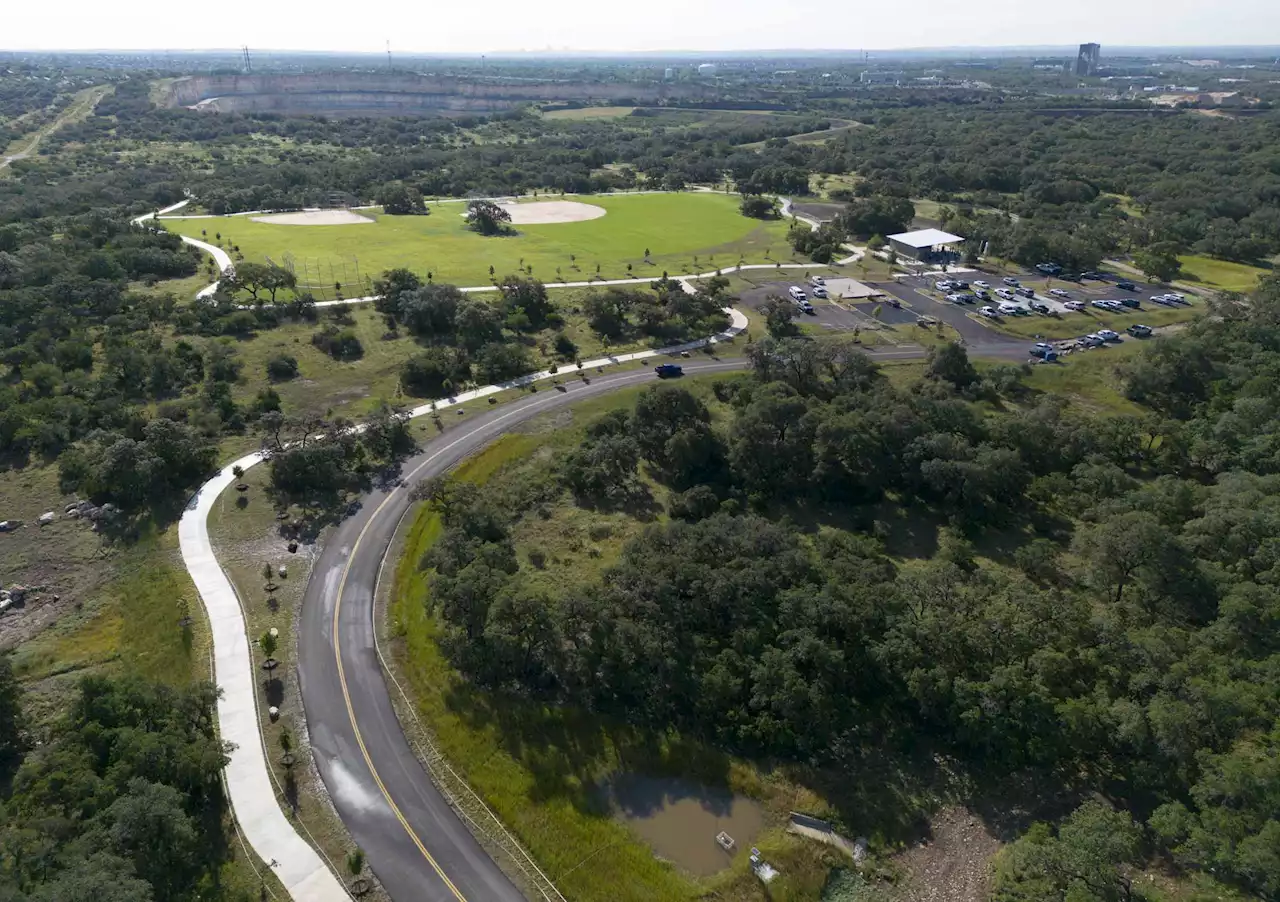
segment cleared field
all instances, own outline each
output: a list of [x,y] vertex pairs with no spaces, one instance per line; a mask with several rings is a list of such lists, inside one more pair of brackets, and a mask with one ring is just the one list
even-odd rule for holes
[[609,279],[691,273],[748,262],[790,262],[793,254],[785,239],[786,222],[763,222],[740,215],[736,196],[705,193],[592,196],[589,202],[606,210],[606,215],[592,221],[521,225],[513,237],[483,237],[464,228],[459,202],[433,204],[430,216],[377,216],[374,225],[286,226],[250,221],[246,216],[167,221],[165,226],[182,234],[239,248],[246,259],[294,266],[302,282],[318,287],[342,283],[345,294],[354,295],[385,270],[403,265],[439,281],[476,286],[490,282],[490,267],[497,278],[532,266],[532,275],[547,282],[587,280],[597,275]]
[[574,120],[608,119],[619,118],[630,115],[636,107],[624,106],[604,106],[602,107],[590,107],[574,109],[555,109],[543,112],[543,117],[549,119]]
[[1183,266],[1183,280],[1204,285],[1224,291],[1245,292],[1253,290],[1257,285],[1258,280],[1269,273],[1268,269],[1220,260],[1200,255],[1185,255],[1178,258]]

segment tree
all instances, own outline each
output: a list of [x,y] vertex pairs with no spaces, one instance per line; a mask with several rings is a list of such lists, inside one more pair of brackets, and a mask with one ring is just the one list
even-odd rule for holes
[[1066,902],[1118,902],[1132,898],[1132,880],[1124,866],[1137,862],[1142,834],[1128,815],[1096,801],[1088,801],[1072,813],[1054,835],[1048,825],[1038,824],[1009,848],[1008,859],[997,873],[993,902],[1041,902],[1048,899],[1060,899]]
[[628,326],[628,314],[646,299],[642,293],[622,287],[611,287],[603,291],[591,293],[584,302],[583,309],[590,327],[600,335],[613,339],[621,338]]
[[510,324],[513,316],[528,324],[528,328],[535,330],[545,327],[551,319],[556,308],[550,300],[544,283],[536,279],[513,276],[506,276],[498,286],[502,296],[502,306]]
[[490,384],[504,382],[526,374],[532,371],[533,363],[526,348],[518,344],[491,343],[481,348],[477,354],[475,368],[477,381],[481,384]]
[[958,390],[963,390],[979,380],[979,375],[969,359],[965,348],[956,342],[951,342],[944,345],[930,348],[926,370],[926,377],[949,383]]
[[412,357],[403,364],[400,373],[400,384],[405,393],[413,397],[438,398],[455,393],[457,388],[469,380],[471,374],[470,363],[465,353],[456,348],[438,347],[428,349]]
[[1182,265],[1178,257],[1178,246],[1171,242],[1162,242],[1147,247],[1134,253],[1133,258],[1134,262],[1150,280],[1157,280],[1161,282],[1170,282],[1180,276]]
[[488,343],[502,341],[503,314],[495,305],[483,299],[467,296],[458,305],[454,319],[454,326],[459,343],[467,350],[473,352]]
[[777,294],[770,294],[757,309],[765,317],[768,334],[776,339],[799,334],[799,329],[795,323],[797,312],[796,306],[787,299]]
[[838,226],[847,233],[856,237],[864,238],[901,233],[907,229],[915,215],[914,205],[907,198],[881,195],[874,195],[869,197],[854,199],[837,218]]
[[511,234],[514,230],[510,226],[512,219],[510,212],[491,201],[479,199],[469,202],[467,210],[467,227],[483,235],[490,236]]
[[278,647],[278,639],[270,630],[262,634],[258,640],[258,644],[266,659],[273,660]]
[[428,215],[430,211],[426,206],[423,196],[419,190],[397,181],[386,184],[379,189],[375,197],[376,202],[383,207],[385,213],[393,215]]
[[8,654],[0,656],[0,782],[5,782],[20,761],[26,748],[25,733],[25,719],[22,707],[22,690],[14,674]]
[[776,198],[757,194],[743,194],[740,206],[740,212],[745,216],[760,219],[776,219],[779,215],[779,205]]

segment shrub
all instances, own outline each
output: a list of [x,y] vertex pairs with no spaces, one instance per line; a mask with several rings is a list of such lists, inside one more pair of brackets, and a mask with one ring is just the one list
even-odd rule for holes
[[266,362],[266,371],[268,378],[272,381],[285,381],[295,378],[299,372],[297,359],[290,355],[282,353],[273,356]]
[[313,345],[337,360],[357,360],[363,356],[363,348],[359,339],[352,329],[341,329],[334,325],[329,324],[324,326],[321,330],[313,335],[312,340]]

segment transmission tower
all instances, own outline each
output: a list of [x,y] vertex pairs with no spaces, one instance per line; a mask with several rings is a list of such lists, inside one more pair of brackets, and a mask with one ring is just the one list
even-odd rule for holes
[[250,73],[252,70],[251,58],[249,49],[246,45],[242,47],[243,66],[246,73]]
[[392,59],[389,38],[386,42],[386,47],[388,66],[389,71],[392,67]]

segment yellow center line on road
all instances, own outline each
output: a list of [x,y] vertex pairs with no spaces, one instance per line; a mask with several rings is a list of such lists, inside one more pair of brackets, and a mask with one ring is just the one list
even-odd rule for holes
[[[449,878],[410,825],[383,782],[371,758],[357,722],[341,655],[341,637],[339,622],[342,600],[351,566],[366,535],[385,507],[395,496],[394,489],[377,507],[359,534],[348,557],[338,586],[332,623],[333,643],[338,675],[352,730],[364,760],[375,782],[393,813],[417,848],[459,902],[467,902],[466,898]],[[403,482],[409,483],[425,468],[438,458],[469,438],[470,434],[455,440],[430,456],[415,468]],[[529,406],[502,415],[487,425],[495,426],[504,421],[528,412]],[[551,395],[547,402],[554,402],[559,396]],[[529,407],[542,406],[543,402],[536,402]]]

